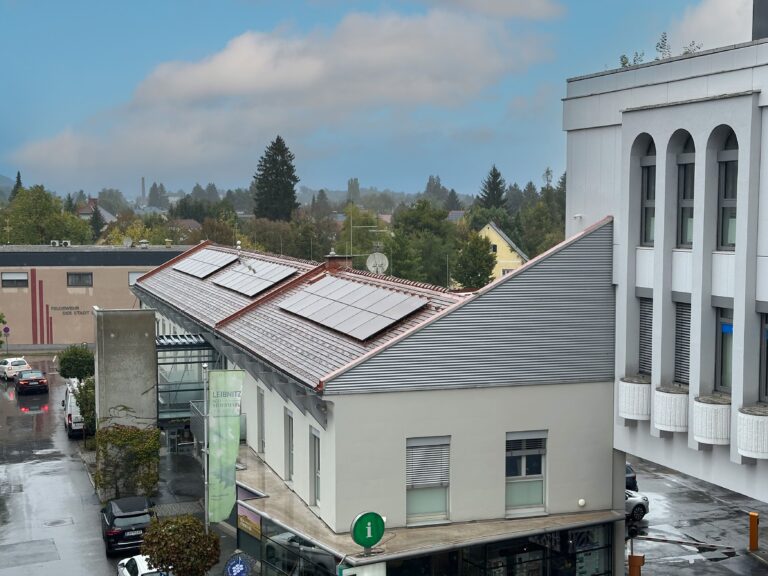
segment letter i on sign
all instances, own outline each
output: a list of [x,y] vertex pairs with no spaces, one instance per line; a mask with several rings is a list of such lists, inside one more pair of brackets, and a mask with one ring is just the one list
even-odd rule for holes
[[367,524],[366,529],[367,527],[367,537],[370,538],[372,537],[372,528],[370,520]]

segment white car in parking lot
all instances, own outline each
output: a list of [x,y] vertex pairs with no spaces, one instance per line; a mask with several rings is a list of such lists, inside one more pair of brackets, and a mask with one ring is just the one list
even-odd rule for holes
[[649,511],[649,499],[641,493],[630,490],[625,490],[625,513],[627,518],[633,521],[640,521]]
[[31,370],[31,367],[23,357],[19,358],[8,358],[0,361],[0,377],[6,381],[13,379],[17,373],[23,370]]
[[172,574],[164,572],[154,568],[149,568],[148,556],[141,555],[137,555],[132,557],[121,560],[117,565],[117,576],[173,576]]

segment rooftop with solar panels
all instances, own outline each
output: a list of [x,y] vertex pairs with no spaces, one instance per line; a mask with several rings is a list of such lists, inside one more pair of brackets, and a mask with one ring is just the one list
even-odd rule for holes
[[138,282],[135,289],[142,299],[159,308],[167,308],[190,318],[242,349],[256,354],[277,368],[292,374],[312,387],[318,387],[326,376],[427,322],[447,308],[464,300],[467,295],[453,293],[445,288],[352,269],[346,257],[332,254],[322,263],[203,243],[149,273]]

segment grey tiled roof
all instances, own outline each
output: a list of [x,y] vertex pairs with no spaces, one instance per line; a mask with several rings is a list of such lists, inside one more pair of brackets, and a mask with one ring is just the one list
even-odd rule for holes
[[[421,325],[450,306],[464,300],[465,296],[452,293],[441,288],[344,268],[333,271],[318,269],[319,263],[244,251],[241,257],[274,262],[297,268],[299,273],[252,299],[214,284],[213,280],[230,267],[225,268],[204,280],[172,269],[173,265],[167,266],[140,280],[140,288],[196,321],[204,328],[215,331],[239,346],[298,380],[316,388],[326,376],[373,351],[408,331]],[[429,301],[426,306],[365,341],[358,340],[281,309],[279,304],[325,274],[351,281],[422,297]],[[210,245],[206,248],[233,253],[233,249]]]

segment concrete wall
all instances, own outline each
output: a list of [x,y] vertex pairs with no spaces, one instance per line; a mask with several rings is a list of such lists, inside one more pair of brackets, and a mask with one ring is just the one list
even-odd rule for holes
[[[451,436],[449,515],[451,522],[505,518],[505,441],[507,432],[547,430],[546,479],[546,507],[548,514],[610,509],[614,506],[616,478],[623,485],[623,454],[615,461],[612,446],[612,382],[603,383],[466,389],[419,392],[402,392],[333,396],[333,419],[335,423],[337,526],[345,529],[361,511],[372,510],[386,516],[388,527],[403,527],[406,522],[406,495],[405,474],[407,437]],[[580,498],[587,500],[584,509],[577,506]],[[617,464],[622,467],[620,475],[614,475]],[[623,508],[622,498],[617,507]]]
[[95,358],[96,410],[98,425],[121,424],[141,427],[157,425],[157,357],[155,343],[155,314],[153,310],[110,310],[94,309],[96,350]]

